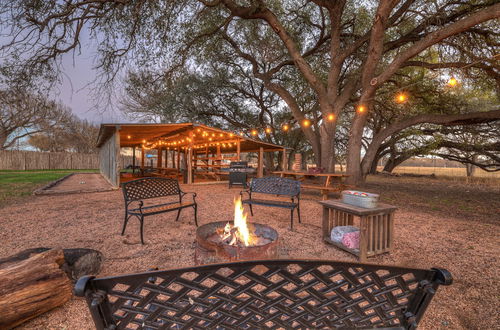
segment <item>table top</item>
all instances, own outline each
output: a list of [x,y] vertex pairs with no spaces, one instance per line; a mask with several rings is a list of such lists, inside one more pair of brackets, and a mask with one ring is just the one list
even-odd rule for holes
[[301,172],[289,171],[274,171],[273,174],[280,174],[291,175],[308,176],[327,177],[348,177],[351,176],[346,174],[332,173],[312,173],[300,171]]
[[340,200],[327,200],[318,202],[325,207],[336,209],[347,212],[359,216],[370,215],[379,213],[390,212],[394,211],[398,208],[395,206],[379,202],[377,207],[373,208],[365,208],[349,204],[344,203]]

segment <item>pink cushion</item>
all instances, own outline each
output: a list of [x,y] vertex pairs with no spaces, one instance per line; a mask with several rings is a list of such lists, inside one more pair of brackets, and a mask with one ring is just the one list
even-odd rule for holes
[[342,238],[342,244],[347,247],[353,249],[359,249],[359,231],[354,231],[356,232],[345,233]]

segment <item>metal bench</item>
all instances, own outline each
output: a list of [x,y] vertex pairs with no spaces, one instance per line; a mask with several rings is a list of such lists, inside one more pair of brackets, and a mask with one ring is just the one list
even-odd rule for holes
[[[197,218],[197,204],[195,198],[197,193],[188,193],[181,191],[177,180],[173,179],[156,177],[136,179],[125,183],[122,186],[125,203],[125,217],[121,235],[124,235],[128,220],[132,217],[137,217],[140,222],[140,231],[141,243],[144,244],[143,231],[144,217],[178,210],[176,221],[178,221],[182,209],[189,207],[194,207],[194,213],[195,223],[198,227]],[[173,200],[163,203],[144,206],[144,200],[165,197],[172,196]],[[193,198],[193,202],[184,202],[183,197],[187,194],[192,194]]]
[[267,260],[218,264],[163,271],[157,271],[96,279],[92,276],[85,276],[79,279],[74,288],[76,296],[85,297],[94,322],[97,329],[236,329],[260,329],[264,328],[301,329],[335,328],[350,329],[356,328],[371,329],[378,328],[415,329],[440,285],[450,285],[453,279],[448,271],[434,268],[429,270],[318,260]]
[[[293,230],[293,212],[296,207],[297,209],[299,223],[301,222],[300,213],[300,182],[295,180],[277,177],[266,177],[262,178],[252,178],[249,189],[240,192],[243,204],[248,204],[250,209],[251,214],[253,217],[253,212],[252,205],[258,205],[275,207],[288,208],[291,212],[291,227]],[[266,199],[257,199],[252,196],[253,193],[266,194],[281,196],[290,196],[292,202]],[[249,197],[248,199],[243,199],[243,193],[247,193]]]

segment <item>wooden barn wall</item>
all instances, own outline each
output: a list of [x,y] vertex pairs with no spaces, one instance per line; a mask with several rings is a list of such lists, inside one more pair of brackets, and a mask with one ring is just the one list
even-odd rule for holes
[[117,131],[103,144],[102,144],[99,150],[99,166],[101,174],[114,186],[119,186],[119,174],[122,167],[120,163],[120,141],[119,132]]

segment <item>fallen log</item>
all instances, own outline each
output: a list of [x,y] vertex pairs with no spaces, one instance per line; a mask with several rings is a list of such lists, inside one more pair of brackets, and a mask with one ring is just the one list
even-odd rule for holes
[[61,268],[65,261],[63,252],[60,248],[41,252],[35,251],[25,251],[15,256],[0,260],[0,329],[10,329],[24,322],[63,304],[72,297],[72,282]]

